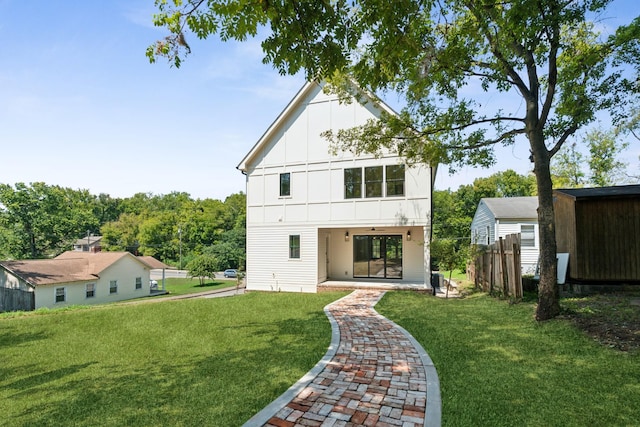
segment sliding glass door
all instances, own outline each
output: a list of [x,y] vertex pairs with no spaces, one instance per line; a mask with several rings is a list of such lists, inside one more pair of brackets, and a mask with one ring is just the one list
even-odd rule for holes
[[353,238],[354,262],[354,278],[394,278],[398,279],[402,278],[402,235],[355,235]]

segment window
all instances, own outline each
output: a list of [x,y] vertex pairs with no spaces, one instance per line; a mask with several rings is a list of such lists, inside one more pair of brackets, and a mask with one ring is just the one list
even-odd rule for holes
[[111,280],[110,283],[110,288],[109,290],[110,294],[114,294],[117,293],[118,286],[117,284],[117,280]]
[[55,302],[57,303],[66,301],[66,288],[62,287],[58,287],[60,288],[55,288]]
[[362,168],[351,168],[344,170],[344,174],[345,196],[346,199],[358,198],[362,198]]
[[386,165],[386,196],[404,196],[404,191],[405,169],[404,165]]
[[521,225],[521,247],[535,247],[535,225]]
[[366,197],[382,197],[383,170],[383,166],[377,166],[373,167],[365,167],[365,191]]
[[485,243],[487,246],[491,244],[490,237],[491,231],[490,226],[486,226],[486,243]]
[[290,196],[290,173],[283,173],[281,174],[280,175],[280,196]]
[[135,282],[135,289],[142,289],[142,278],[140,277],[136,277]]
[[93,283],[89,283],[91,284],[86,284],[86,298],[90,298],[95,297],[95,284]]
[[289,238],[289,258],[292,259],[299,259],[300,257],[300,235],[290,235]]

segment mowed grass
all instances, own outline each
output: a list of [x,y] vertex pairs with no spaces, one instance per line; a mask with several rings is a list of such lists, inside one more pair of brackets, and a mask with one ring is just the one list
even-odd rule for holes
[[538,323],[533,319],[534,303],[509,304],[480,294],[457,300],[443,300],[424,295],[397,292],[387,294],[376,307],[379,312],[406,328],[423,346],[433,360],[439,375],[443,405],[443,426],[640,426],[640,354],[622,352],[602,346],[577,329],[570,321],[561,319]]
[[194,426],[239,426],[278,396],[316,364],[326,351],[330,341],[330,325],[322,308],[345,293],[299,294],[275,294],[253,293],[224,299],[195,299],[123,306],[107,306],[4,318],[0,322],[0,422],[2,426],[53,426],[64,425],[87,426]]
[[[169,296],[182,295],[226,288],[235,287],[237,283],[237,279],[215,279],[217,280],[206,279],[202,285],[198,278],[165,278],[165,285],[166,289],[169,293]],[[158,286],[162,287],[161,278],[158,282]]]

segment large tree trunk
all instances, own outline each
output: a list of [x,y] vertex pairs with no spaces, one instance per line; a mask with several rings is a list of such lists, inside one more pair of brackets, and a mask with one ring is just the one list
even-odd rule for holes
[[536,177],[538,197],[538,215],[540,250],[540,280],[538,290],[538,304],[536,312],[536,319],[540,321],[550,319],[560,314],[559,297],[559,292],[557,284],[557,271],[555,225],[551,173],[550,175],[550,157],[545,145],[543,133],[535,131],[529,134],[531,146],[535,164],[534,171]]

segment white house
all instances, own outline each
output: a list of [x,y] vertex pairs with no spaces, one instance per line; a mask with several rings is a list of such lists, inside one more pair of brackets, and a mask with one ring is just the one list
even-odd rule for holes
[[398,156],[388,153],[378,157],[344,152],[332,154],[328,142],[320,133],[329,130],[348,129],[380,116],[382,110],[394,115],[392,110],[381,102],[370,100],[364,105],[357,102],[341,103],[337,96],[323,91],[324,83],[308,82],[299,92],[239,164],[237,168],[246,175],[247,207],[247,290],[316,292],[319,284],[329,281],[358,281],[409,284],[430,287],[429,245],[431,232],[431,197],[434,174],[428,164],[407,165]]
[[10,261],[0,261],[0,311],[37,309],[43,307],[60,307],[70,305],[80,305],[97,304],[130,299],[150,295],[150,266],[138,257],[126,252],[93,252],[68,251],[53,259]]
[[521,266],[523,274],[534,274],[538,260],[539,250],[538,225],[537,209],[538,205],[537,197],[510,197],[506,198],[481,198],[471,224],[471,242],[475,244],[484,245],[492,244],[508,234],[521,233]]

